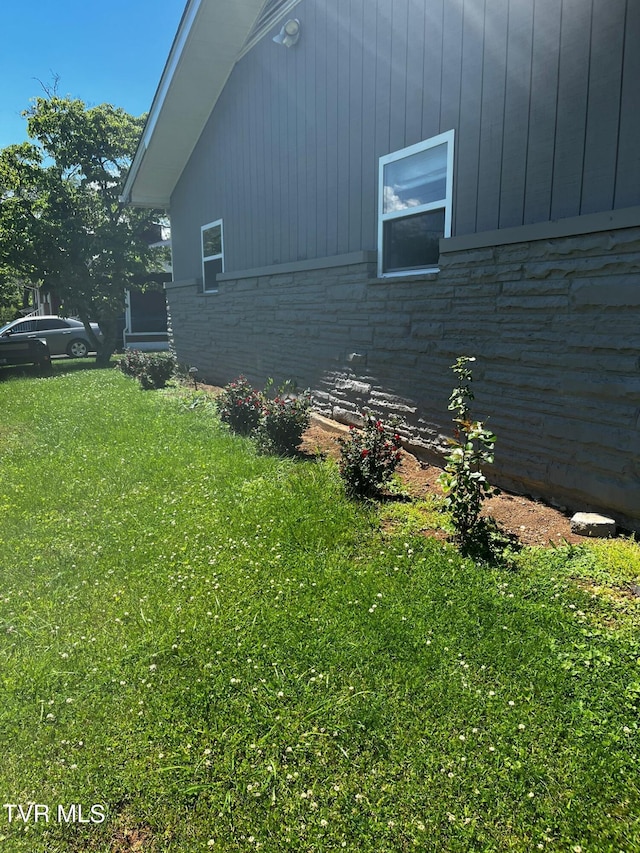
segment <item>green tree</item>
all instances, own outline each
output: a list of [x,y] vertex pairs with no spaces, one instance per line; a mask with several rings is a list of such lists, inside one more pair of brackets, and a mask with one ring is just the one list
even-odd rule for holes
[[0,325],[15,319],[23,304],[24,292],[24,288],[21,283],[10,275],[4,275],[0,270]]
[[102,344],[93,338],[98,355],[97,363],[105,366],[117,345],[117,323],[124,310],[125,288],[143,288],[166,277],[163,271],[164,250],[150,248],[164,212],[127,208],[120,202],[120,193],[145,120],[106,103],[89,109],[81,100],[60,97],[52,90],[44,97],[37,98],[25,113],[30,141],[0,150],[0,275],[26,280],[54,291],[63,302],[65,313],[80,316],[91,336],[90,321],[98,321],[105,338]]

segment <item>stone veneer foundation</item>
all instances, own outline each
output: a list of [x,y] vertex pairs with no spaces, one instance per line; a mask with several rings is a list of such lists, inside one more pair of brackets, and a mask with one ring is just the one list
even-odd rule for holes
[[496,461],[487,475],[501,486],[574,509],[604,511],[621,525],[640,530],[640,227],[602,227],[602,217],[593,220],[593,231],[583,233],[591,218],[580,217],[581,234],[570,226],[533,228],[524,241],[522,229],[486,235],[443,241],[439,273],[377,279],[375,253],[361,253],[220,276],[218,293],[202,294],[199,280],[179,281],[167,284],[170,332],[179,361],[199,368],[199,377],[223,385],[241,373],[259,387],[271,376],[277,383],[288,378],[312,390],[317,410],[337,420],[356,423],[363,406],[385,418],[395,413],[404,419],[401,434],[412,451],[432,462],[440,458],[452,429],[447,400],[455,379],[450,367],[458,355],[475,355],[473,412],[497,434]]

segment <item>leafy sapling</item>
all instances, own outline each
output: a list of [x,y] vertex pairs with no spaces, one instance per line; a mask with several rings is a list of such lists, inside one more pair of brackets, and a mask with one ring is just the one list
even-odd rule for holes
[[445,503],[450,512],[457,540],[464,546],[470,545],[478,528],[482,501],[494,492],[482,471],[482,466],[493,462],[496,436],[479,421],[473,420],[470,411],[470,402],[475,398],[471,389],[472,372],[469,366],[476,358],[461,355],[451,367],[458,378],[458,386],[454,388],[450,396],[448,409],[456,413],[453,420],[456,425],[455,438],[448,440],[452,450],[446,457],[446,465],[438,480],[445,493]]

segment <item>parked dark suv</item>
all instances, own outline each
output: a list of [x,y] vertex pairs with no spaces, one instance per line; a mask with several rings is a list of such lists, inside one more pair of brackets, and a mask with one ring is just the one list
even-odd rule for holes
[[0,339],[0,365],[11,365],[34,364],[41,369],[48,369],[51,365],[51,355],[46,341],[36,338],[32,338],[24,340],[13,340],[9,337]]

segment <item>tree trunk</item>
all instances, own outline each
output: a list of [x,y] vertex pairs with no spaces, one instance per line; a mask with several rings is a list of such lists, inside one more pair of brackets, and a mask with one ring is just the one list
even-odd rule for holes
[[110,359],[118,345],[118,319],[114,317],[104,317],[99,320],[100,331],[102,331],[103,339],[97,350],[96,363],[96,367],[104,368],[109,366]]

